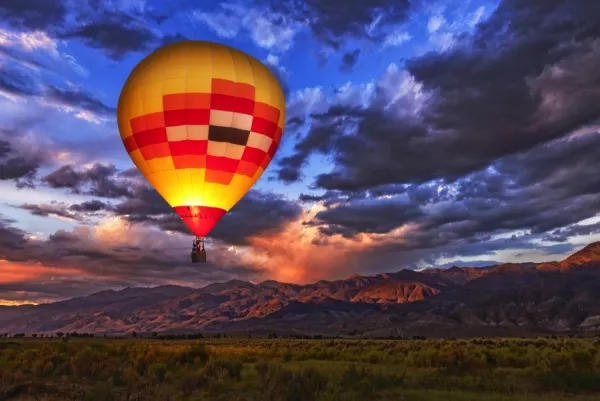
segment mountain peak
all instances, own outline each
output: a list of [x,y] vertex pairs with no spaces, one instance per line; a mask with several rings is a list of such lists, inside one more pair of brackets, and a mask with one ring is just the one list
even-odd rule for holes
[[560,264],[560,270],[566,270],[582,267],[593,267],[600,266],[600,241],[590,244],[563,260]]
[[[503,325],[514,325],[515,330],[575,330],[595,322],[600,313],[600,300],[594,295],[600,293],[600,275],[571,273],[571,269],[584,266],[590,271],[600,270],[600,241],[585,247],[561,262],[535,263],[507,263],[482,268],[466,267],[438,268],[419,271],[404,269],[394,273],[385,273],[366,276],[355,274],[345,279],[328,281],[322,280],[312,284],[290,284],[269,280],[256,284],[236,279],[211,284],[199,289],[170,285],[126,288],[118,291],[106,290],[84,297],[38,306],[0,308],[0,332],[47,333],[55,332],[126,333],[133,331],[142,333],[167,331],[190,332],[207,331],[244,331],[268,328],[273,330],[336,334],[341,329],[366,333],[375,333],[420,330],[425,324],[433,328],[450,324],[474,334]],[[574,311],[573,305],[583,305],[582,310]]]

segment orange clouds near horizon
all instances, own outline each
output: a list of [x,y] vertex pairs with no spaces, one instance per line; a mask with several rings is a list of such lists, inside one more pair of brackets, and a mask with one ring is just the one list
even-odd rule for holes
[[28,264],[30,263],[21,263],[11,262],[4,260],[0,260],[0,284],[8,284],[34,280],[48,280],[53,281],[56,277],[65,276],[71,277],[75,275],[87,275],[84,271],[72,268],[49,267],[38,263]]
[[351,239],[340,235],[328,236],[321,234],[318,227],[302,223],[312,220],[325,207],[318,204],[300,215],[297,219],[286,224],[277,232],[248,238],[249,245],[240,253],[230,244],[216,240],[209,245],[210,266],[193,266],[189,261],[188,237],[183,234],[162,231],[153,226],[131,223],[122,218],[109,218],[93,226],[78,226],[68,232],[64,231],[55,233],[55,242],[46,244],[37,240],[31,250],[31,258],[38,262],[15,262],[0,260],[0,283],[6,286],[5,293],[0,292],[0,305],[36,304],[55,301],[93,293],[103,289],[168,285],[199,287],[215,282],[223,282],[233,278],[255,282],[270,280],[299,284],[344,278],[356,273],[365,273],[367,256],[381,246],[402,242],[412,227],[406,226],[386,234],[363,234]]
[[304,284],[324,279],[338,279],[357,273],[361,268],[361,255],[371,252],[375,252],[377,248],[385,245],[398,244],[402,243],[406,234],[417,227],[413,225],[406,225],[386,234],[362,234],[352,239],[337,235],[327,237],[320,233],[318,227],[304,225],[303,222],[310,221],[321,211],[325,209],[323,205],[318,204],[302,214],[299,219],[289,223],[279,233],[257,237],[250,238],[250,251],[241,257],[242,262],[264,271],[263,275],[265,279],[271,279],[284,282]]

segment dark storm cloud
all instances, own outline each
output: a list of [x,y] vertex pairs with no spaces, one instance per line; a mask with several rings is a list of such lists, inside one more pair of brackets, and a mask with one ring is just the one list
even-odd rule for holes
[[[556,1],[540,3],[514,0],[503,2],[489,19],[480,23],[472,37],[466,37],[456,46],[442,53],[432,53],[407,61],[407,71],[388,71],[380,81],[370,106],[359,115],[351,108],[336,106],[324,113],[298,145],[294,154],[281,160],[285,181],[302,176],[294,171],[303,166],[311,152],[330,151],[334,156],[335,171],[317,176],[316,185],[325,189],[358,190],[394,183],[420,183],[435,179],[456,179],[485,167],[501,157],[527,150],[561,136],[599,117],[600,91],[598,60],[600,56],[600,20],[594,17],[600,12],[600,3],[581,0],[572,2]],[[414,87],[414,93],[399,98],[395,97],[403,81],[408,84],[413,77],[422,88]],[[348,135],[338,121],[343,116],[357,120],[356,135]],[[569,72],[558,75],[558,70]]]
[[305,224],[322,226],[320,231],[328,235],[340,234],[346,237],[351,238],[360,233],[374,233],[378,234],[387,233],[404,224],[418,219],[423,216],[418,203],[411,203],[407,200],[385,199],[381,200],[373,199],[363,199],[352,202],[347,202],[341,205],[317,213],[314,220]]
[[77,212],[87,213],[91,213],[109,210],[111,209],[111,205],[105,203],[97,200],[90,201],[86,201],[79,204],[74,204],[69,207],[70,210]]
[[56,202],[52,202],[49,204],[41,204],[39,205],[26,203],[19,206],[21,208],[27,210],[32,214],[38,216],[46,217],[50,215],[54,215],[74,220],[79,220],[80,218],[76,215],[69,213],[68,208],[65,204]]
[[578,225],[572,225],[555,230],[548,233],[542,238],[546,241],[559,242],[565,242],[569,240],[569,238],[576,236],[600,234],[600,223],[592,223],[594,224]]
[[402,244],[391,244],[391,249],[408,251],[427,250],[439,256],[440,249],[452,250],[453,255],[465,255],[464,245],[478,253],[487,247],[494,233],[520,231],[527,234],[518,242],[505,244],[529,249],[540,245],[527,243],[532,239],[546,239],[556,241],[565,241],[572,236],[598,233],[598,225],[580,226],[575,223],[600,213],[600,177],[597,173],[597,161],[600,157],[600,132],[560,139],[537,147],[527,152],[507,157],[493,164],[491,168],[468,175],[454,182],[440,182],[436,184],[412,185],[400,195],[385,196],[381,199],[349,199],[343,202],[331,191],[323,196],[328,209],[319,213],[309,224],[319,226],[322,235],[342,234],[348,236],[366,232],[388,232],[408,222],[414,226],[403,239]]
[[273,8],[295,18],[300,22],[308,23],[314,35],[323,42],[338,49],[347,37],[381,39],[380,28],[398,24],[406,21],[409,15],[410,4],[409,0],[332,0],[328,1],[314,0],[294,0],[286,2],[269,1]]
[[302,212],[302,208],[297,204],[282,197],[277,195],[256,190],[251,190],[224,216],[211,233],[211,237],[220,239],[226,242],[237,245],[246,244],[249,237],[280,232],[284,228],[286,224],[297,219]]
[[45,91],[44,96],[48,99],[56,103],[70,107],[74,107],[92,112],[102,116],[113,116],[116,110],[115,108],[107,106],[100,100],[94,96],[81,90],[67,89],[50,86]]
[[50,28],[61,27],[67,14],[67,9],[64,1],[56,0],[51,1],[45,0],[3,0],[0,4],[0,19],[6,22],[17,29],[40,30],[47,30]]
[[294,153],[279,160],[277,174],[278,178],[282,181],[288,183],[297,181],[302,178],[301,169],[306,163],[310,155],[316,151],[325,155],[332,150],[332,145],[331,140],[333,132],[338,132],[343,131],[346,127],[342,120],[332,117],[322,121],[318,120],[313,121],[306,136],[294,145]]
[[112,12],[102,14],[81,26],[63,35],[66,39],[76,37],[83,39],[88,46],[105,51],[109,57],[115,60],[120,60],[129,52],[138,52],[147,50],[151,48],[158,42],[159,38],[156,32],[148,28],[146,23],[125,13],[113,13]]
[[355,50],[350,52],[345,53],[342,57],[342,63],[341,70],[344,72],[351,72],[358,61],[359,56],[361,52],[359,48]]
[[[333,155],[334,171],[317,176],[314,187],[327,190],[321,197],[302,196],[301,201],[322,201],[327,208],[306,224],[317,226],[325,237],[339,234],[350,237],[360,233],[389,232],[404,225],[407,229],[401,241],[376,245],[378,259],[389,261],[395,258],[409,264],[422,259],[432,264],[439,257],[486,254],[506,248],[530,249],[540,247],[530,240],[542,239],[549,230],[554,240],[597,231],[572,225],[600,212],[600,180],[596,165],[599,158],[600,136],[593,127],[598,126],[600,97],[600,24],[591,11],[600,7],[583,1],[535,3],[514,0],[504,2],[489,20],[480,24],[473,38],[465,38],[459,46],[442,53],[431,53],[407,62],[408,71],[389,69],[380,80],[370,105],[363,110],[334,103],[326,112],[312,116],[307,134],[296,144],[294,153],[280,161],[280,177],[284,182],[301,179],[301,169],[313,152]],[[522,230],[526,235],[507,241],[493,240],[493,234]],[[564,253],[572,250],[571,244],[542,248],[546,252]],[[578,129],[585,133],[562,139]],[[355,131],[347,129],[349,122],[356,122]],[[407,93],[397,98],[401,87]]]
[[141,184],[133,187],[132,191],[125,201],[116,205],[114,210],[117,215],[124,216],[128,215],[130,220],[140,222],[145,221],[152,216],[175,213],[170,206],[159,193],[148,185]]
[[103,50],[111,59],[120,60],[128,52],[142,51],[150,49],[160,43],[160,37],[158,32],[149,28],[148,21],[162,22],[162,15],[144,12],[138,9],[124,10],[122,6],[101,0],[92,0],[71,2],[67,0],[54,0],[50,1],[40,0],[4,0],[0,5],[0,18],[5,21],[14,28],[21,30],[42,30],[55,37],[64,39],[69,38],[81,38],[88,46]]
[[317,195],[319,196],[315,195],[301,193],[299,197],[299,201],[308,203],[313,202],[318,202],[323,201],[329,199],[329,194]]
[[12,145],[8,141],[0,139],[0,180],[14,180],[18,188],[29,187],[33,187],[33,180],[40,166],[41,157],[32,156],[24,154],[14,149]]
[[6,259],[5,254],[5,250],[22,250],[27,242],[25,238],[26,233],[23,231],[13,226],[12,227],[13,220],[9,219],[4,216],[0,215],[0,259]]
[[112,206],[106,203],[96,200],[92,200],[76,204],[69,205],[63,202],[59,202],[53,201],[47,204],[33,204],[27,203],[17,206],[22,209],[27,210],[34,215],[45,217],[52,215],[58,216],[78,221],[84,221],[87,217],[96,215],[101,212],[107,212],[112,210]]
[[115,175],[118,170],[112,165],[104,165],[97,163],[90,168],[86,169],[77,169],[72,165],[66,165],[62,166],[53,172],[42,178],[43,182],[52,188],[69,188],[73,193],[84,194],[108,198],[116,198],[130,195],[130,188],[125,180],[120,181],[115,179]]

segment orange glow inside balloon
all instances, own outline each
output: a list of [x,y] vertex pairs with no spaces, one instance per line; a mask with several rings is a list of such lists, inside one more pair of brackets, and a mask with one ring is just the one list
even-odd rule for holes
[[184,41],[162,47],[149,55],[136,66],[125,83],[118,102],[118,124],[123,143],[133,162],[150,183],[173,208],[196,236],[205,237],[219,220],[239,201],[261,176],[275,155],[281,140],[285,118],[285,101],[283,92],[276,78],[261,62],[242,52],[224,45],[199,41]]

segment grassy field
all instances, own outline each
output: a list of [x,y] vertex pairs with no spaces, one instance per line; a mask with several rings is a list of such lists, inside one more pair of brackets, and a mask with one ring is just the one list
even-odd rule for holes
[[486,401],[520,400],[525,401],[600,400],[600,341],[592,339],[541,339],[408,340],[325,340],[237,339],[174,341],[139,339],[7,339],[0,341],[0,400],[174,400],[347,401],[370,400],[453,401],[481,400]]

